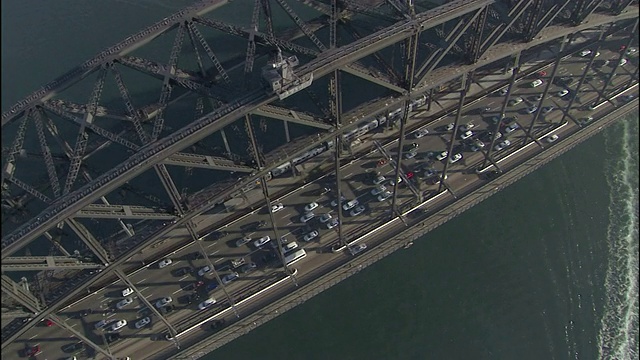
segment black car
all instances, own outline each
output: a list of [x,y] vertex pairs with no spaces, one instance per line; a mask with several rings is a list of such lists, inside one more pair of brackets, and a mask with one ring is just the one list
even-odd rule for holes
[[197,251],[190,254],[190,258],[193,260],[196,260],[204,258],[201,252]]
[[174,271],[175,276],[183,276],[189,274],[193,272],[193,269],[190,267],[183,267],[178,269]]
[[219,319],[221,320],[212,321],[209,325],[210,329],[214,331],[221,329],[223,327],[224,327],[226,321],[223,319]]
[[120,339],[120,334],[118,333],[107,333],[105,336],[107,343],[110,344]]
[[207,240],[211,241],[214,240],[218,240],[228,235],[229,233],[225,231],[215,231],[205,236],[207,237],[203,240]]
[[76,343],[74,343],[66,345],[62,347],[62,351],[68,353],[75,353],[81,351],[82,351],[86,348],[85,347],[84,343],[80,342]]
[[240,267],[239,271],[242,273],[248,273],[253,271],[257,268],[257,264],[256,264],[252,262],[250,263],[244,264],[244,265]]

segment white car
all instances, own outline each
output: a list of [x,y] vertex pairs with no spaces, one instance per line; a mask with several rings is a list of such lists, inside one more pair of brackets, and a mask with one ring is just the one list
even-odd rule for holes
[[532,114],[538,110],[538,107],[534,105],[535,106],[531,106],[525,109],[526,113],[531,114]]
[[495,146],[495,150],[498,151],[499,151],[507,147],[511,144],[509,140],[505,140]]
[[122,296],[125,297],[129,296],[129,295],[133,294],[134,291],[130,288],[125,288],[127,289],[122,290]]
[[288,243],[282,246],[283,251],[285,254],[297,248],[298,248],[298,246],[297,242],[293,241],[295,242]]
[[108,328],[107,327],[107,331],[117,331],[121,329],[128,324],[126,320],[118,320]]
[[532,97],[531,96],[532,101],[538,101],[542,100],[543,94],[538,94],[536,95]]
[[227,284],[239,278],[239,274],[237,272],[233,272],[223,276],[221,279],[222,284],[226,285]]
[[531,88],[532,87],[537,87],[543,84],[543,80],[539,79],[537,79],[530,83]]
[[460,130],[465,131],[469,130],[475,127],[475,124],[472,122],[468,122],[468,123],[461,125],[460,126]]
[[446,131],[452,131],[454,129],[455,125],[454,123],[450,123],[446,125],[445,128]]
[[546,106],[548,107],[544,107],[541,109],[541,113],[542,115],[546,115],[555,109],[554,108],[553,106]]
[[502,89],[501,89],[499,93],[501,94],[499,95],[505,96],[507,94],[508,90],[508,88],[504,88]]
[[441,161],[445,159],[448,155],[448,151],[443,151],[437,155],[436,158],[437,160]]
[[385,191],[385,192],[379,195],[378,194],[377,200],[381,202],[386,200],[392,196],[392,193],[389,191]]
[[354,246],[349,247],[349,249],[350,253],[354,256],[363,251],[367,248],[367,245],[363,243],[362,244],[358,244]]
[[339,222],[338,219],[334,219],[336,218],[333,219],[327,223],[327,228],[330,229],[334,228],[334,227],[338,226]]
[[517,97],[510,100],[509,103],[510,106],[514,106],[519,104],[523,102],[523,99],[521,97]]
[[379,185],[370,191],[373,196],[376,196],[386,191],[386,187],[383,185]]
[[131,296],[120,301],[116,304],[116,308],[119,309],[121,309],[125,307],[133,302],[133,298],[132,300]]
[[271,210],[273,213],[277,212],[283,209],[284,207],[282,203],[272,204]]
[[235,244],[237,248],[252,241],[252,239],[250,236],[246,236],[242,238],[237,240]]
[[416,139],[419,138],[423,137],[429,133],[430,132],[426,129],[420,129],[415,132],[414,131],[414,136]]
[[591,54],[592,52],[591,50],[587,49],[580,51],[579,54],[581,57],[585,57]]
[[506,127],[504,131],[507,135],[508,134],[518,129],[519,127],[517,123],[515,123]]
[[155,303],[156,308],[160,308],[164,307],[168,305],[172,302],[172,298],[170,297],[164,297],[160,299]]
[[[389,186],[395,186],[396,182],[392,179],[390,179],[388,183]],[[403,181],[402,177],[398,177],[397,180],[398,180],[397,183],[399,184],[403,182]]]
[[264,236],[254,242],[253,245],[258,248],[264,245],[270,241],[271,240],[269,236],[267,235],[268,236]]
[[467,131],[461,134],[460,137],[463,140],[467,139],[473,136],[473,132],[469,130],[470,131]]
[[[338,201],[339,200],[335,199],[329,204],[333,207],[336,207],[338,205]],[[340,196],[341,200],[341,203],[345,201],[347,199],[342,195]]]
[[622,66],[626,65],[628,61],[626,60],[628,59],[622,58],[619,63],[620,66]]
[[213,305],[216,303],[216,300],[212,298],[209,298],[198,305],[198,309],[200,310],[204,310]]
[[450,163],[454,163],[462,159],[463,158],[462,154],[458,153],[457,153],[453,155],[449,160]]
[[198,271],[198,275],[200,276],[204,276],[206,274],[211,272],[213,270],[208,265],[203,267]]
[[331,214],[327,213],[324,213],[319,219],[321,223],[325,223],[329,221],[332,217]]
[[373,180],[373,184],[376,185],[378,185],[385,181],[387,179],[383,176],[379,176],[377,177]]
[[308,242],[315,238],[319,235],[318,231],[314,230],[304,236],[303,239],[304,241]]
[[410,152],[405,153],[405,159],[409,160],[410,159],[415,158],[417,154],[418,153],[414,151],[410,151]]
[[558,141],[559,136],[557,134],[553,134],[549,136],[546,139],[546,140],[548,143],[552,143],[556,141],[557,139]]
[[350,216],[357,216],[361,214],[361,213],[365,211],[365,207],[363,206],[359,206],[350,211]]
[[161,269],[172,264],[172,260],[169,258],[165,258],[158,263],[158,267]]
[[139,329],[149,324],[151,321],[150,317],[146,317],[144,318],[139,320],[134,324],[136,329]]
[[309,213],[307,213],[300,218],[300,221],[304,223],[308,222],[310,220],[315,217],[315,214],[311,212]]
[[353,199],[355,200],[352,200],[343,205],[343,210],[347,211],[358,205],[359,205],[359,201],[357,199]]
[[472,152],[476,152],[480,150],[485,147],[485,143],[478,139],[476,139],[471,146],[471,150]]
[[565,89],[562,90],[557,93],[558,98],[559,97],[563,97],[567,95],[568,93],[569,95],[569,90]]
[[316,202],[312,202],[312,203],[307,204],[304,209],[307,213],[312,211],[318,207],[318,204]]

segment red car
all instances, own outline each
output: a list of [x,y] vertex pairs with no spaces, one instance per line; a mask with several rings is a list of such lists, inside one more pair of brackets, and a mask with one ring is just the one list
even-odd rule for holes
[[41,350],[39,345],[32,346],[28,346],[28,344],[24,351],[24,356],[27,357],[32,357],[37,355],[41,353]]
[[54,324],[54,322],[49,319],[45,319],[41,322],[43,322],[44,326],[49,327],[53,326]]
[[538,77],[543,77],[547,75],[547,72],[543,70],[541,71],[540,71],[537,73]]

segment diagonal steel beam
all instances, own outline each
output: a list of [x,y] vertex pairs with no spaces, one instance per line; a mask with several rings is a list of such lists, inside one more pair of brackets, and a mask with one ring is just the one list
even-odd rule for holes
[[391,82],[393,80],[390,78],[383,78],[374,73],[367,68],[355,62],[354,63],[348,64],[341,68],[343,71],[368,81],[387,88],[401,94],[406,94],[407,91],[399,85]]
[[270,105],[266,105],[252,111],[253,114],[257,115],[281,120],[322,129],[326,130],[332,128],[333,126],[326,123],[312,115],[304,112],[297,112],[293,110]]
[[285,11],[288,15],[305,34],[316,46],[320,51],[324,51],[328,49],[324,45],[306,25],[299,17],[294,11],[287,3],[285,0],[276,0],[278,3]]

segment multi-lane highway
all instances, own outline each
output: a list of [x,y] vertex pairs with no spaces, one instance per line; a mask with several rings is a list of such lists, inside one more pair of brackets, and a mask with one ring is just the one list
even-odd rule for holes
[[[237,304],[259,291],[286,278],[273,246],[278,236],[306,250],[307,256],[293,265],[297,277],[305,276],[333,259],[348,257],[346,252],[331,253],[331,246],[337,243],[337,228],[327,228],[331,221],[320,221],[323,216],[337,218],[337,206],[330,203],[336,199],[334,178],[328,174],[271,201],[283,206],[273,213],[278,233],[274,234],[268,209],[261,207],[222,228],[212,228],[211,221],[217,217],[200,216],[195,222],[204,237],[199,243],[187,245],[131,273],[128,279],[152,306],[165,297],[171,297],[170,304],[159,309],[180,335],[177,340],[209,330],[209,322],[187,333],[183,331],[223,311],[217,318],[231,322],[235,316],[226,294]],[[490,131],[495,133],[494,118],[500,114],[504,97],[498,88],[494,93],[470,99],[470,104],[463,108],[451,154],[439,155],[449,149],[456,113],[435,117],[440,108],[454,108],[458,100],[457,93],[444,97],[429,111],[422,108],[415,110],[408,124],[401,168],[431,208],[471,191],[483,182],[476,170],[484,163],[485,155],[491,145]],[[565,83],[554,81],[543,104],[537,97],[544,90],[551,74],[551,67],[537,68],[526,65],[519,70],[527,75],[515,82],[500,130],[501,138],[495,140],[492,152],[499,167],[507,169],[523,158],[553,144],[579,129],[578,123],[588,124],[611,107],[606,103],[592,111],[584,106],[596,97],[595,89],[601,89],[612,62],[617,60],[622,42],[609,42],[606,48],[601,48],[597,61],[610,60],[608,64],[595,69],[581,89],[580,102],[574,101],[570,117],[563,117],[563,112],[590,57],[575,55],[563,60],[556,75]],[[145,358],[158,351],[175,345],[166,339],[167,327],[147,307],[136,292],[122,296],[127,285],[118,281],[93,292],[63,309],[58,315],[66,324],[119,357]],[[363,232],[372,230],[389,219],[391,198],[380,200],[378,196],[394,189],[390,182],[395,178],[395,169],[372,142],[378,140],[388,154],[395,155],[399,142],[392,139],[397,130],[379,130],[365,136],[352,149],[359,155],[341,168],[341,190],[346,202],[357,199],[359,204],[343,211],[343,233],[350,241]],[[43,322],[41,326],[33,328],[4,350],[4,354],[22,355],[26,345],[40,347],[42,358],[61,358],[77,352],[78,358],[84,358],[95,352],[68,347],[76,341],[55,323]],[[610,88],[623,86],[638,66],[637,53],[631,52],[625,65],[619,66]],[[401,209],[416,204],[416,197],[406,184],[400,183],[397,190]],[[470,93],[490,88],[510,75],[498,74],[479,79]],[[553,107],[532,126],[533,142],[525,134],[536,111],[527,111],[535,106],[539,109]],[[318,166],[333,164],[332,154],[326,153],[312,160]],[[437,181],[448,161],[446,187],[440,188]],[[212,263],[225,284],[220,283],[213,272],[199,272]],[[617,97],[614,102],[627,101],[626,95],[638,95],[637,87]],[[215,304],[201,311],[197,306],[209,298],[217,300]],[[116,331],[104,331],[120,320],[126,320],[127,324]],[[267,235],[272,239],[259,247],[253,242]],[[150,323],[136,328],[136,322],[149,317]],[[300,217],[312,212],[315,216],[304,223]],[[245,263],[234,269],[231,261],[240,259]],[[249,243],[237,245],[238,240],[250,236]],[[361,214],[351,214],[359,205],[364,207]],[[159,268],[162,259],[170,259],[171,263]],[[232,280],[226,276],[238,272],[239,277]],[[107,323],[103,328],[95,328],[103,320]],[[132,299],[131,303],[120,303],[123,299]],[[531,86],[538,79],[542,80],[538,86]],[[139,261],[136,253],[130,262]],[[261,301],[259,295],[250,301]],[[310,238],[314,230],[319,235]],[[386,188],[375,190],[380,184]],[[276,194],[280,189],[270,188]],[[492,163],[486,162],[488,171]],[[560,94],[567,88],[568,94]],[[525,141],[529,144],[522,150]]]

